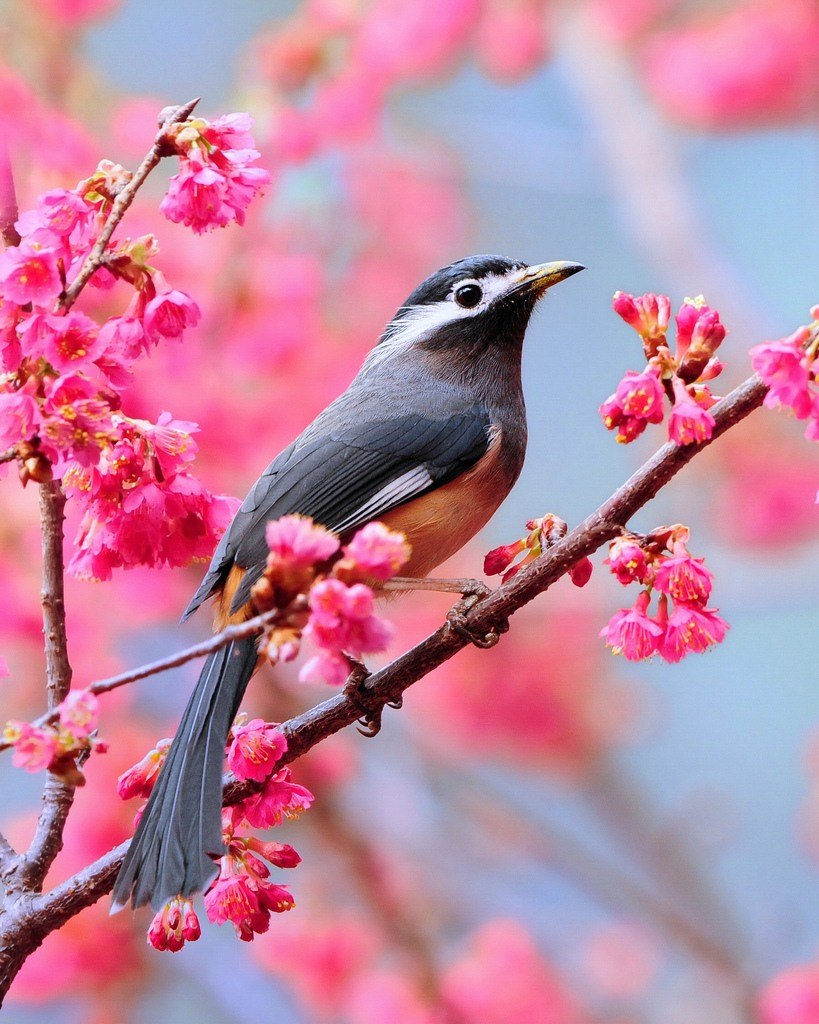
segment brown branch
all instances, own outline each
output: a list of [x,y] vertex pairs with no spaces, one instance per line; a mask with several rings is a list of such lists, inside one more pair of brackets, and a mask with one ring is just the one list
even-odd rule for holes
[[12,461],[17,458],[18,452],[16,446],[13,446],[0,453],[0,464]]
[[95,244],[86,258],[77,276],[58,301],[57,310],[68,310],[74,303],[92,275],[103,264],[105,251],[117,226],[132,203],[138,190],[163,157],[170,154],[166,132],[169,125],[186,121],[199,101],[197,98],[170,110],[155,138],[153,144],[130,180],[116,196],[105,224]]
[[0,139],[0,236],[5,247],[16,246],[20,244],[21,238],[15,226],[18,216],[18,208],[10,157],[7,145],[4,141]]
[[[92,683],[88,688],[95,695],[109,692],[120,687],[182,665],[190,661],[206,656],[236,640],[259,634],[280,615],[280,609],[274,609],[240,623],[231,625],[212,637],[166,657],[130,670],[109,678]],[[57,712],[52,709],[31,722],[34,727],[43,727],[57,720]],[[13,744],[7,741],[0,741],[0,751],[10,748]]]
[[[63,537],[64,510],[66,498],[58,481],[50,481],[40,485],[39,491],[42,535],[42,587],[43,629],[45,641],[47,700],[49,709],[52,713],[69,692],[72,675],[68,652],[65,618]],[[32,842],[22,862],[22,876],[27,889],[32,892],[40,891],[47,872],[62,847],[64,826],[74,798],[74,787],[57,775],[49,774],[44,785],[41,810]]]
[[[478,602],[465,618],[469,629],[483,635],[555,583],[581,558],[587,557],[619,533],[623,526],[708,444],[681,447],[668,443],[658,450],[632,477],[592,514],[562,540],[486,598]],[[463,648],[469,641],[445,625],[430,636],[373,675],[362,686],[362,699],[367,702],[369,714],[376,715],[389,703],[398,701],[405,690]],[[48,933],[73,914],[94,902],[110,891],[128,844],[122,844],[51,892],[37,897],[27,918],[29,928],[40,936]],[[288,740],[288,750],[280,764],[291,762],[322,740],[356,721],[362,713],[361,703],[348,693],[340,693],[282,725]],[[758,377],[752,376],[712,409],[716,423],[712,440],[720,436],[761,405],[767,390]],[[261,784],[226,779],[225,804],[235,804],[259,788]]]

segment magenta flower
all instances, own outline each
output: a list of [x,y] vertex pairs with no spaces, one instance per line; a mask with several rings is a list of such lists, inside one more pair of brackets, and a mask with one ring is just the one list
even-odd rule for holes
[[24,240],[19,246],[11,246],[0,254],[0,293],[6,299],[21,305],[32,303],[43,306],[47,306],[54,302],[62,289],[62,283],[58,268],[56,252],[48,248],[39,249]]
[[663,627],[646,613],[651,596],[643,590],[638,597],[634,607],[618,611],[599,634],[615,654],[623,654],[628,660],[635,661],[647,659],[659,650],[663,635]]
[[106,353],[112,353],[127,361],[131,361],[135,359],[141,354],[148,351],[148,341],[142,319],[126,313],[125,315],[109,318],[99,329],[98,337]]
[[76,737],[87,737],[96,729],[99,715],[99,698],[88,689],[71,690],[58,707],[60,725]]
[[381,522],[372,522],[359,529],[344,550],[344,555],[354,563],[356,568],[362,575],[385,581],[396,575],[409,558],[411,550],[403,534],[389,529]]
[[635,539],[628,537],[620,537],[611,542],[606,563],[621,584],[627,585],[633,582],[645,583],[650,575],[650,570],[645,550]]
[[788,337],[754,346],[750,352],[753,367],[770,389],[764,404],[770,408],[789,407],[798,419],[805,419],[813,413],[813,398],[810,387],[811,379],[815,374],[812,370],[804,347],[810,336],[808,327],[801,327]]
[[241,803],[234,810],[234,823],[245,819],[251,827],[268,828],[279,824],[286,818],[296,817],[303,811],[309,808],[314,799],[313,794],[304,787],[292,781],[292,772],[286,766],[268,778],[262,790]]
[[148,930],[147,940],[156,950],[175,952],[183,948],[186,941],[197,941],[201,935],[201,926],[190,899],[176,897],[168,902],[154,917]]
[[160,204],[161,212],[171,220],[189,226],[197,233],[224,226],[233,220],[240,224],[244,223],[245,212],[252,199],[271,181],[270,174],[262,168],[252,166],[260,156],[250,133],[252,122],[248,114],[225,115],[212,123],[198,117],[176,127],[175,143],[180,165],[179,172],[171,178],[167,194]]
[[204,897],[204,906],[209,920],[217,924],[223,924],[229,921],[238,924],[260,911],[258,898],[251,886],[247,875],[237,873],[233,865],[233,858],[226,856],[221,858],[222,869],[220,874]]
[[667,330],[670,318],[670,300],[668,296],[648,293],[638,297],[617,290],[612,301],[613,310],[644,338],[663,339]]
[[60,373],[78,369],[84,369],[102,354],[105,349],[105,341],[98,338],[98,327],[95,321],[79,311],[72,310],[65,316],[44,315],[40,319],[37,331],[40,352],[30,354],[42,354],[49,363]]
[[615,391],[615,401],[626,417],[644,419],[652,423],[662,422],[663,414],[664,392],[659,379],[659,370],[652,364],[640,374],[629,370]]
[[39,408],[35,400],[29,395],[20,391],[12,393],[0,393],[0,445],[6,447],[31,438],[36,432],[39,419]]
[[335,534],[321,526],[315,525],[309,517],[297,515],[288,515],[269,522],[266,528],[266,539],[271,552],[287,565],[295,567],[311,567],[327,560],[338,551],[339,541]]
[[679,377],[673,377],[675,401],[668,423],[668,431],[670,440],[679,445],[685,445],[702,442],[711,438],[715,422],[713,415],[706,409],[699,405],[688,392]]
[[265,722],[261,719],[255,719],[244,725],[233,728],[233,739],[228,749],[227,758],[229,767],[239,778],[263,781],[287,749],[287,742],[277,725]]
[[[316,646],[333,655],[341,655],[341,651],[358,658],[365,653],[383,651],[392,639],[393,629],[391,624],[373,614],[374,597],[370,588],[363,584],[355,584],[349,587],[336,578],[328,578],[315,583],[310,591],[309,600],[311,615],[304,632]],[[300,674],[301,681],[310,681],[318,667],[328,667],[334,685],[340,676],[340,663],[338,658],[330,657],[305,665]]]
[[653,585],[660,591],[669,595],[675,602],[679,601],[691,604],[705,605],[711,593],[713,575],[703,564],[703,558],[693,558],[683,547],[680,552],[661,559],[657,565]]
[[678,602],[667,622],[665,635],[660,648],[661,655],[666,661],[676,662],[691,652],[701,653],[710,646],[722,642],[729,626],[714,610]]
[[186,328],[195,326],[199,321],[201,314],[198,306],[188,294],[180,290],[168,289],[146,303],[144,315],[144,328],[147,336],[153,339],[158,338],[179,339]]
[[172,741],[169,737],[157,742],[156,746],[148,752],[142,760],[119,776],[117,783],[117,793],[121,799],[126,800],[135,797],[146,798],[150,796],[160,771],[164,763]]
[[484,575],[495,575],[504,572],[518,554],[526,548],[526,538],[521,538],[516,542],[498,547],[489,551],[484,558]]
[[59,752],[59,738],[55,730],[49,727],[41,728],[26,722],[12,721],[7,722],[3,735],[4,740],[12,744],[14,749],[12,762],[14,766],[32,772],[47,769]]

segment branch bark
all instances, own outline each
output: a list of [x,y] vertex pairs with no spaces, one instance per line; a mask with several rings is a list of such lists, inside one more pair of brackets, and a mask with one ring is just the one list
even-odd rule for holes
[[[623,486],[562,540],[479,603],[466,616],[467,627],[478,635],[487,633],[556,582],[580,559],[587,557],[618,534],[630,519],[708,444],[680,447],[669,442],[657,451]],[[386,705],[399,702],[405,690],[455,654],[469,642],[447,624],[370,677],[360,688],[361,700],[344,691],[286,722],[282,727],[288,739],[288,750],[278,766],[295,760],[320,741],[358,720],[365,704],[368,715],[377,717]],[[36,935],[38,943],[61,923],[110,892],[127,847],[125,842],[48,893],[30,898],[25,914],[27,942]],[[712,409],[716,422],[712,442],[762,405],[767,389],[757,376],[752,376]],[[227,778],[224,795],[226,804],[235,804],[260,788],[261,784]],[[0,997],[7,989],[0,976]]]
[[[68,646],[65,619],[63,537],[64,510],[66,498],[58,481],[50,481],[39,486],[42,539],[42,587],[43,629],[45,641],[47,700],[49,709],[52,714],[70,690],[72,672],[68,656]],[[62,847],[64,826],[73,801],[74,788],[57,775],[48,774],[44,785],[41,810],[32,842],[21,863],[22,880],[29,892],[39,892],[48,871]]]
[[86,258],[77,276],[58,301],[57,309],[65,311],[71,308],[92,275],[103,264],[105,251],[117,226],[132,203],[138,190],[163,157],[169,155],[166,131],[169,125],[185,121],[199,102],[199,97],[171,110],[163,122],[151,148],[143,159],[130,181],[124,186],[115,199],[105,224],[95,244]]

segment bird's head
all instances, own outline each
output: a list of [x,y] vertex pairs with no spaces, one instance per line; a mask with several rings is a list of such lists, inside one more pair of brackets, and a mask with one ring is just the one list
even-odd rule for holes
[[458,261],[432,274],[413,291],[385,329],[373,354],[381,357],[416,347],[430,351],[455,351],[471,356],[490,347],[519,347],[535,304],[550,287],[584,269],[580,263],[562,261],[532,265],[495,255],[476,255]]

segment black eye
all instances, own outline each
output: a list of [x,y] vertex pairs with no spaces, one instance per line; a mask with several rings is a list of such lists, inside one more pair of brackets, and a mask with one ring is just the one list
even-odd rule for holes
[[457,288],[455,292],[455,298],[458,304],[466,308],[473,308],[482,300],[483,293],[480,287],[476,284],[466,284]]

